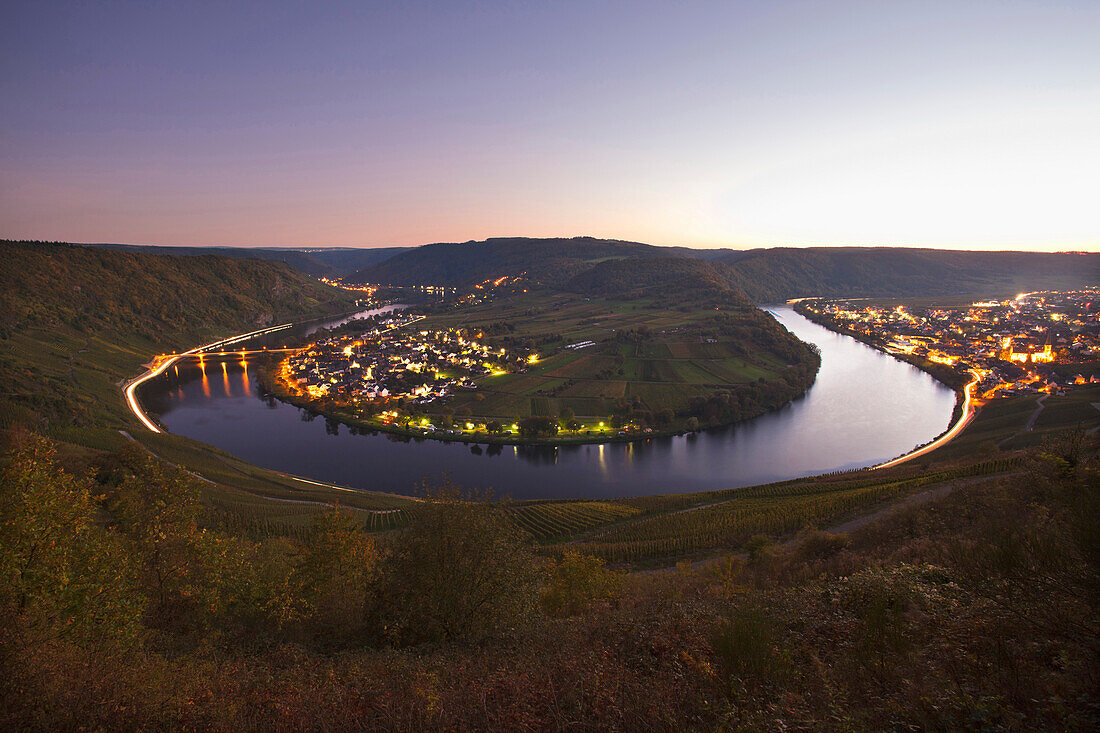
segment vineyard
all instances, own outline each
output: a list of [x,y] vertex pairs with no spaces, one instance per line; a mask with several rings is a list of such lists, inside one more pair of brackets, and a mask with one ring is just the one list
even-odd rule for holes
[[598,526],[621,520],[639,514],[641,510],[619,502],[602,501],[598,502],[584,501],[556,502],[524,504],[509,509],[509,515],[519,526],[536,540],[541,542],[575,535]]
[[[631,563],[739,547],[756,534],[776,538],[808,528],[822,528],[929,487],[975,477],[1007,473],[1020,467],[1020,459],[1002,459],[932,472],[904,468],[887,473],[861,471],[718,491],[605,500],[532,501],[501,505],[500,510],[546,551],[557,552],[566,547],[616,563]],[[207,494],[212,522],[227,529],[259,538],[274,536],[305,537],[316,516],[330,504],[324,500],[306,500],[286,490],[277,495],[261,495],[240,491],[221,490]],[[366,532],[383,533],[399,530],[416,521],[419,502],[401,497],[353,493],[338,498],[338,503],[357,517]]]
[[842,481],[801,480],[710,493],[711,503],[657,512],[652,508],[663,500],[673,507],[681,497],[650,497],[628,500],[632,505],[644,504],[650,507],[638,520],[608,528],[581,542],[574,543],[570,548],[614,562],[629,562],[739,546],[754,535],[762,534],[775,537],[833,522],[890,500],[914,493],[920,488],[975,476],[998,474],[1011,470],[1016,463],[1011,460],[997,460],[949,470],[906,477],[879,477],[872,473],[861,471],[858,478]]

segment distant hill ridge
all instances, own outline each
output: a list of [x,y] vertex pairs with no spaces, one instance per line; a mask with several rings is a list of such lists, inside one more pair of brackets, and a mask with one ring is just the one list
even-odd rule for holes
[[574,276],[564,285],[564,289],[585,294],[625,297],[652,294],[672,295],[689,291],[695,293],[704,292],[729,293],[735,289],[731,284],[729,268],[719,263],[711,263],[689,257],[663,258],[654,257],[605,260],[583,270]]
[[434,243],[412,249],[358,271],[348,281],[406,285],[444,284],[460,286],[473,284],[489,278],[525,272],[530,279],[561,286],[571,277],[600,260],[615,258],[695,257],[688,248],[669,248],[632,242],[577,237],[540,239],[520,238],[498,238],[460,243]]
[[358,270],[348,281],[404,285],[438,284],[464,286],[502,275],[526,273],[528,278],[556,287],[593,287],[600,278],[622,280],[628,269],[607,267],[586,277],[584,273],[606,261],[637,259],[688,259],[709,262],[711,267],[682,273],[685,277],[700,276],[702,286],[715,287],[717,276],[755,302],[770,302],[806,296],[853,297],[900,297],[966,295],[1005,295],[1022,290],[1061,289],[1100,284],[1100,253],[984,252],[911,248],[856,247],[773,248],[746,250],[699,250],[683,247],[661,247],[634,242],[579,237],[546,239],[502,238],[475,242],[423,245]]
[[122,251],[181,256],[197,256],[216,255],[225,257],[270,260],[283,262],[307,274],[317,277],[345,277],[360,269],[411,249],[407,247],[389,247],[368,249],[347,247],[326,248],[322,247],[283,248],[279,247],[235,247],[167,246],[95,243],[85,246]]
[[900,248],[831,248],[777,248],[726,253],[715,261],[729,266],[733,284],[757,302],[812,296],[843,297],[906,297],[968,295],[1009,295],[1020,291],[1073,288],[1100,284],[1100,253],[1076,254],[1003,251],[996,252]]

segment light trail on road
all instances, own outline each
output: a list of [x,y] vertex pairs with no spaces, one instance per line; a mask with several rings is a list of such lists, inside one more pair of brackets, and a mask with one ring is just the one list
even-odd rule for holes
[[973,380],[964,387],[964,394],[963,413],[959,420],[948,431],[931,443],[902,456],[872,467],[871,471],[896,466],[932,451],[948,443],[966,427],[976,414],[971,405],[972,401],[971,389],[980,382],[980,377],[976,372],[972,371]]
[[183,357],[196,355],[207,350],[225,346],[258,336],[290,328],[294,324],[289,323],[234,336],[191,349],[178,355],[171,356],[162,362],[153,366],[144,374],[129,382],[124,388],[124,394],[128,405],[131,410],[147,429],[155,433],[164,432],[150,420],[141,407],[136,397],[136,388],[145,382],[160,375],[170,366]]

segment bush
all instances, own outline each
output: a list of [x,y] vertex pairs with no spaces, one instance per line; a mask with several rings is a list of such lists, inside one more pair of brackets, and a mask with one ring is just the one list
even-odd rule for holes
[[146,601],[136,586],[135,568],[118,538],[95,523],[96,508],[89,493],[90,479],[71,475],[59,468],[51,442],[33,435],[16,447],[0,473],[0,622],[4,630],[0,637],[0,661],[7,660],[19,644],[30,650],[58,640],[129,645],[141,639],[140,618]]
[[711,641],[716,658],[729,679],[739,681],[742,686],[752,686],[760,682],[774,681],[780,678],[787,672],[789,660],[779,647],[780,631],[774,615],[768,613],[762,608],[750,603],[742,607],[735,607],[717,624],[712,634]]
[[561,561],[553,564],[547,581],[540,594],[543,609],[549,615],[559,617],[571,616],[581,613],[595,602],[617,600],[622,586],[622,575],[607,568],[603,560],[574,551],[566,551]]
[[400,642],[432,641],[456,638],[478,639],[519,624],[535,605],[537,576],[535,563],[516,525],[486,498],[470,501],[462,499],[452,487],[431,494],[417,514],[416,520],[394,543],[392,553],[384,564],[377,599],[386,636]]
[[379,555],[373,539],[364,534],[357,520],[348,512],[334,506],[316,517],[295,574],[295,584],[316,627],[328,637],[353,635],[365,629],[368,619],[370,595],[377,580],[379,568]]

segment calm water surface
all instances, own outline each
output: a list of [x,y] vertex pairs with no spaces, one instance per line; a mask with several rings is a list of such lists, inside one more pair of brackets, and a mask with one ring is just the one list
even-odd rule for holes
[[472,445],[377,434],[354,434],[346,427],[264,396],[255,381],[255,364],[207,359],[202,371],[194,362],[182,363],[142,387],[141,401],[168,430],[211,444],[259,466],[357,488],[411,494],[417,481],[449,473],[452,480],[467,488],[489,488],[517,499],[626,496],[730,488],[872,465],[900,455],[947,429],[955,400],[953,392],[916,368],[889,357],[849,337],[830,332],[783,306],[770,310],[796,336],[821,348],[822,365],[815,384],[805,396],[776,412],[731,427],[688,436],[654,439],[640,443],[615,443],[554,448]]

